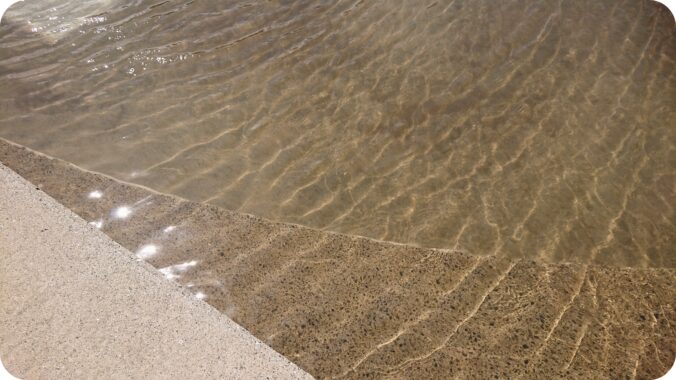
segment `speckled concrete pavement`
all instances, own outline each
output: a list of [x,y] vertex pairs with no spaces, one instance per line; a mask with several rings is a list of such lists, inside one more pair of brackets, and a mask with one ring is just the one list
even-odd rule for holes
[[311,377],[221,313],[166,279],[149,265],[136,259],[132,254],[0,163],[0,355],[3,363],[11,373],[23,379],[52,378],[214,378],[299,379]]

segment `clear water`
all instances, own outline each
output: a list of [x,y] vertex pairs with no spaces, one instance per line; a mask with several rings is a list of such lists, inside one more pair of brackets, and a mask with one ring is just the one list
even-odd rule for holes
[[666,9],[644,1],[429,1],[250,1],[152,1],[24,2],[11,7],[0,26],[0,136],[76,164],[167,193],[281,221],[427,247],[454,248],[473,253],[634,266],[675,266],[674,237],[676,110],[676,31],[673,18]]

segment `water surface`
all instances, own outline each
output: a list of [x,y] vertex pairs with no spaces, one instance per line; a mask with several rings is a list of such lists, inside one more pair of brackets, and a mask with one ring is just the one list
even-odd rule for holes
[[65,1],[35,1],[13,5],[0,28],[0,136],[90,169],[171,194],[285,222],[420,246],[458,249],[472,253],[635,266],[676,266],[675,242],[676,32],[672,15],[663,7],[652,1],[373,1]]

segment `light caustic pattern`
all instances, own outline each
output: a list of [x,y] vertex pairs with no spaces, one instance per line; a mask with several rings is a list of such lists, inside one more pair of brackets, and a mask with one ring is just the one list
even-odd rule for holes
[[554,261],[598,262],[624,266],[676,266],[674,250],[674,149],[676,118],[676,30],[669,10],[652,1],[358,1],[243,2],[186,0],[174,2],[23,2],[8,11],[0,31],[0,136],[79,165],[167,193],[281,221],[426,247],[453,248],[480,255],[494,254]]

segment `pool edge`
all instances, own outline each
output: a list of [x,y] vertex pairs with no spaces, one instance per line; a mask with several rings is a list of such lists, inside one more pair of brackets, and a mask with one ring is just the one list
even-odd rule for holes
[[14,376],[37,378],[57,376],[94,377],[98,376],[153,377],[181,377],[199,374],[206,377],[242,376],[247,377],[265,376],[277,378],[311,378],[309,375],[224,315],[169,281],[147,263],[135,259],[133,254],[87,223],[64,206],[4,165],[0,163],[0,263],[0,334],[0,351],[4,365]]

